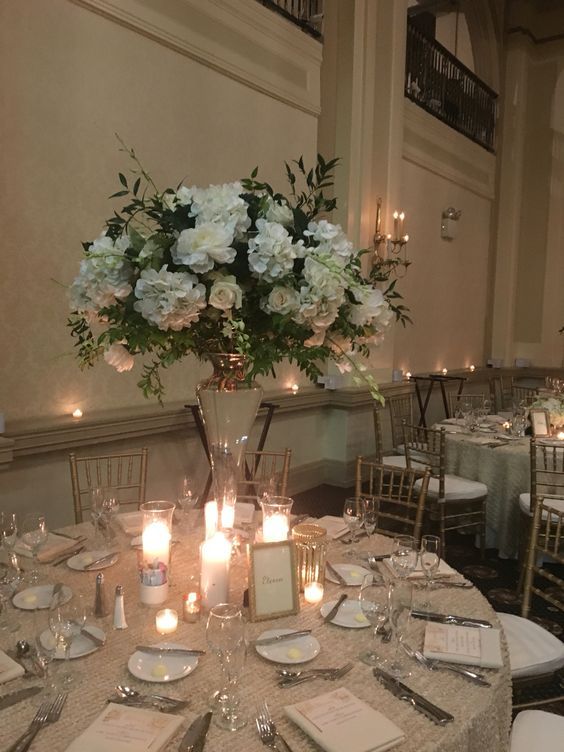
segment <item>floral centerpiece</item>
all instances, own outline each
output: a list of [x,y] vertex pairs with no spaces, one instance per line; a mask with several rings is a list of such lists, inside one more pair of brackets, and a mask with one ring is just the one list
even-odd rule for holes
[[[127,150],[135,165],[132,178],[119,174],[121,189],[110,198],[124,198],[126,205],[107,220],[105,229],[96,240],[83,244],[85,255],[70,290],[72,314],[69,320],[82,367],[91,365],[101,356],[119,371],[131,370],[135,360],[149,354],[139,385],[146,395],[164,396],[159,372],[191,353],[203,359],[210,352],[234,352],[248,357],[250,378],[273,371],[273,366],[286,357],[315,380],[321,373],[319,362],[332,359],[342,371],[362,372],[355,355],[367,356],[369,345],[380,342],[394,315],[403,322],[409,319],[392,282],[383,291],[374,285],[383,275],[366,279],[361,270],[362,251],[355,250],[340,227],[325,218],[337,203],[323,194],[332,183],[332,172],[338,160],[324,161],[320,155],[314,169],[307,171],[301,158],[295,163],[297,176],[286,163],[291,195],[287,197],[275,192],[269,184],[257,181],[257,168],[247,180],[204,188],[184,185],[159,191],[131,148]],[[367,373],[362,375],[376,398],[381,399],[377,386]],[[297,191],[298,177],[303,183],[303,190]]]
[[556,396],[552,396],[550,397],[541,397],[534,401],[531,406],[534,408],[540,408],[548,411],[551,425],[556,429],[560,429],[564,427],[564,398]]

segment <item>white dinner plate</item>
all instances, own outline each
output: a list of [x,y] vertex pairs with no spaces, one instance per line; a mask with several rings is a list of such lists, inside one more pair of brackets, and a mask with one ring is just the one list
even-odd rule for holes
[[[333,568],[343,577],[349,586],[358,586],[362,585],[363,579],[366,575],[373,573],[359,565],[344,563],[338,563],[336,564],[332,564]],[[326,569],[326,579],[331,582],[339,584],[337,578],[331,573],[329,569]]]
[[[170,656],[150,654],[137,651],[130,656],[128,663],[128,669],[135,677],[149,682],[166,683],[185,677],[195,669],[198,663],[198,657],[193,655],[179,656]],[[155,647],[187,648],[184,644],[168,642],[156,643]]]
[[[75,637],[72,641],[70,649],[69,658],[74,659],[89,655],[99,649],[99,646],[82,634]],[[41,633],[39,638],[42,645],[48,650],[53,650],[56,645],[55,637],[49,629],[47,629]],[[106,639],[105,631],[92,624],[88,624],[84,627],[95,636],[102,640]],[[65,660],[64,648],[56,648],[53,658],[57,660]]]
[[[27,588],[19,592],[14,595],[12,601],[14,606],[20,609],[25,610],[45,609],[49,608],[51,602],[53,591],[53,585],[40,585]],[[73,592],[69,587],[63,586],[57,603],[62,604],[66,603],[72,598]]]
[[97,565],[91,569],[85,570],[85,567],[97,560],[105,556],[109,556],[111,552],[107,550],[100,550],[98,551],[82,552],[70,558],[67,562],[67,564],[71,569],[79,571],[93,571],[106,568],[115,564],[118,559],[118,554],[116,553],[104,562]]
[[[255,645],[255,649],[260,656],[270,661],[287,664],[300,664],[311,660],[319,654],[320,650],[320,644],[316,638],[311,635],[305,635],[291,640],[286,640],[274,645]],[[277,628],[277,629],[268,630],[260,634],[259,639],[269,638],[295,631],[292,629]]]
[[[362,612],[359,600],[355,600],[347,599],[341,606],[336,616],[331,621],[332,624],[348,628],[365,628],[371,625]],[[336,599],[323,604],[321,608],[321,614],[324,618],[337,602]]]

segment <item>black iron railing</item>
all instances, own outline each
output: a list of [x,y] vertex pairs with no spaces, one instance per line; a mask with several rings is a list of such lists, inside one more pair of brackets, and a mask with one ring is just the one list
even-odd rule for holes
[[408,20],[405,95],[421,107],[456,130],[490,151],[494,153],[495,141],[496,104],[497,94],[485,84],[453,55],[437,41],[426,36]]
[[264,5],[282,15],[292,22],[317,39],[322,40],[323,0],[258,0]]

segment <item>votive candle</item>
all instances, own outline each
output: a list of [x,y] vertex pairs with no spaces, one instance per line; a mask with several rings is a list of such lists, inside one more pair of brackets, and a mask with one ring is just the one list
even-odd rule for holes
[[559,431],[557,434],[557,439],[562,440],[564,440],[564,431]]
[[263,518],[263,542],[275,542],[287,540],[289,532],[289,521],[287,515],[280,513],[275,513]]
[[306,584],[304,590],[304,597],[307,603],[313,604],[317,604],[322,600],[324,593],[324,586],[319,582],[311,582]]
[[445,376],[448,374],[448,370],[447,368],[443,368],[442,371],[442,375]]
[[183,596],[183,619],[187,622],[194,622],[198,620],[200,615],[200,593],[196,591],[191,591]]
[[157,612],[156,617],[156,631],[163,635],[174,633],[176,631],[178,624],[178,615],[176,610],[167,608]]

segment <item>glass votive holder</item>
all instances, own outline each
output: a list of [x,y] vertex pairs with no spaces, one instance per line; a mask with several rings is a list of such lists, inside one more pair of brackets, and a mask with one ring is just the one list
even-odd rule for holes
[[304,588],[304,598],[306,602],[312,604],[316,604],[320,602],[323,598],[324,592],[324,587],[322,583],[314,581],[306,584]]
[[178,624],[178,615],[176,610],[167,608],[157,612],[155,622],[157,632],[162,635],[172,634],[177,630]]
[[292,529],[292,538],[295,544],[297,556],[297,568],[300,591],[303,591],[308,583],[316,582],[323,584],[325,576],[325,562],[328,544],[327,537],[327,531],[319,525],[308,523],[299,523]]
[[187,591],[182,597],[182,617],[185,622],[194,623],[199,620],[201,611],[201,597],[199,583],[199,578],[194,577],[190,577],[187,586]]
[[263,542],[275,542],[287,540],[289,536],[290,526],[290,516],[293,499],[288,497],[276,496],[265,496],[260,502],[262,509],[263,516],[262,525],[262,538]]

